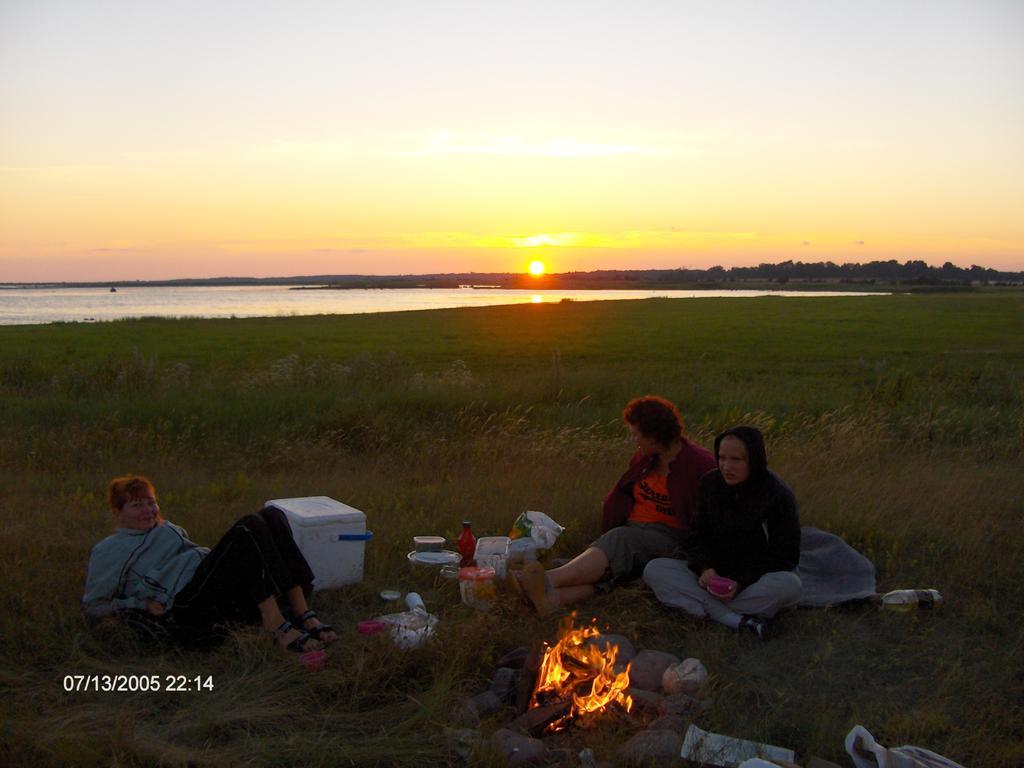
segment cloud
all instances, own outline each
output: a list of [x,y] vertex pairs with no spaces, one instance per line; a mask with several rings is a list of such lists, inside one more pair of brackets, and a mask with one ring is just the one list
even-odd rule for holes
[[215,243],[221,250],[243,251],[255,248],[265,250],[346,251],[384,249],[457,249],[462,248],[487,249],[558,248],[643,248],[666,249],[696,247],[727,247],[771,241],[773,236],[753,232],[653,230],[631,230],[608,232],[581,231],[565,232],[493,232],[489,233],[458,231],[376,232],[353,233],[323,238],[299,239],[222,240]]
[[326,137],[284,137],[241,147],[238,151],[242,157],[252,160],[282,160],[289,161],[342,159],[355,156],[439,157],[457,155],[487,155],[501,157],[578,158],[630,156],[665,156],[692,157],[705,154],[710,150],[729,150],[730,138],[719,133],[682,132],[677,131],[636,134],[628,141],[608,141],[592,137],[530,135],[529,131],[468,133],[440,130],[431,134],[404,132],[385,134],[365,131],[350,135]]
[[581,141],[571,138],[561,138],[542,141],[529,141],[515,135],[487,135],[476,137],[460,137],[447,131],[433,135],[423,146],[406,153],[415,156],[426,156],[452,154],[469,154],[535,157],[586,157],[645,154],[655,154],[652,149],[639,146]]
[[253,145],[243,148],[242,152],[243,156],[270,158],[274,157],[283,158],[298,158],[308,156],[320,158],[325,158],[352,155],[355,150],[351,142],[347,141],[313,140],[277,140],[259,145]]
[[581,238],[578,233],[562,233],[550,234],[543,233],[519,238],[512,238],[513,244],[518,247],[558,246],[579,245]]

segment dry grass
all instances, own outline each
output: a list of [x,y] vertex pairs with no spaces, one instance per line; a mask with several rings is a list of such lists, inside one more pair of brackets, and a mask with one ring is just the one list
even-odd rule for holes
[[[670,302],[596,308],[579,303],[537,316],[528,308],[379,319],[284,319],[274,322],[183,324],[153,322],[32,331],[32,361],[17,351],[29,342],[8,334],[0,359],[0,681],[0,764],[101,766],[460,765],[445,730],[459,725],[459,701],[484,688],[503,652],[553,636],[558,617],[538,621],[509,600],[485,616],[460,605],[454,585],[409,569],[404,558],[412,534],[441,533],[453,538],[464,518],[481,534],[504,533],[521,510],[543,509],[568,527],[555,555],[574,555],[597,534],[599,500],[620,472],[630,449],[616,415],[626,397],[653,389],[681,401],[698,442],[739,420],[767,430],[771,463],[796,491],[804,523],[839,533],[876,563],[880,588],[936,587],[947,603],[935,613],[889,614],[870,608],[788,612],[765,647],[750,645],[725,628],[696,622],[655,605],[642,587],[620,589],[583,606],[604,628],[630,636],[636,645],[701,658],[712,672],[713,705],[697,719],[702,728],[793,747],[802,761],[814,754],[846,765],[841,738],[859,722],[885,744],[916,743],[976,768],[1024,764],[1024,572],[1024,489],[1018,301],[972,304],[971,325],[940,324],[931,335],[932,309],[961,299],[917,297],[922,304],[871,302],[871,312],[859,315],[847,303],[812,311],[757,303],[748,328],[731,304],[703,303],[716,328]],[[364,584],[316,596],[317,608],[341,628],[342,638],[323,673],[307,675],[254,631],[239,631],[216,651],[192,652],[147,649],[118,628],[90,631],[77,611],[89,549],[111,526],[102,496],[105,480],[130,470],[155,478],[165,513],[203,543],[212,543],[233,520],[275,497],[327,494],[365,510],[375,537],[367,548]],[[355,623],[385,610],[376,594],[383,588],[417,589],[441,619],[438,642],[409,654],[355,632]],[[187,694],[63,692],[64,674],[213,675],[215,689]],[[623,732],[601,729],[569,735],[562,743],[610,758]],[[650,360],[627,330],[639,327],[680,344],[675,352]],[[731,357],[701,336],[741,325],[750,339]],[[858,348],[847,330],[845,356],[824,340],[830,323],[861,324],[865,339]],[[513,357],[505,335],[514,333],[541,346],[536,352]],[[481,746],[468,764],[494,766],[496,758]],[[132,337],[146,353],[132,352],[119,337]],[[897,318],[917,329],[899,337]],[[190,342],[185,326],[203,331]]]
[[[584,547],[597,528],[596,502],[629,449],[622,440],[573,452],[541,450],[557,440],[539,437],[516,444],[485,439],[431,456],[325,457],[315,475],[244,476],[225,483],[205,466],[156,468],[170,478],[164,508],[201,540],[210,541],[233,519],[267,499],[303,488],[345,499],[368,511],[375,538],[368,548],[365,584],[318,596],[318,606],[344,629],[326,671],[310,677],[252,632],[238,633],[225,648],[205,653],[156,653],[136,646],[120,632],[89,633],[75,610],[83,579],[84,554],[105,522],[96,494],[67,488],[55,498],[42,488],[6,487],[3,496],[33,516],[4,524],[4,645],[19,665],[6,671],[3,736],[12,754],[44,764],[117,765],[334,765],[402,765],[458,763],[448,752],[443,729],[456,725],[459,700],[484,688],[497,658],[511,648],[553,636],[556,620],[536,620],[509,602],[490,615],[477,615],[459,604],[453,585],[403,566],[406,543],[415,532],[437,531],[454,536],[460,520],[471,517],[480,533],[501,533],[522,508],[542,508],[569,526],[559,551],[568,555]],[[874,450],[820,438],[774,444],[775,465],[798,492],[804,522],[841,533],[876,563],[881,587],[928,586],[941,589],[948,603],[935,614],[892,615],[867,608],[845,611],[798,611],[778,620],[776,637],[765,647],[750,647],[725,628],[700,624],[655,606],[640,586],[596,599],[583,608],[608,629],[628,635],[638,645],[701,658],[713,672],[714,706],[699,720],[702,727],[794,747],[805,760],[811,753],[838,760],[842,736],[855,723],[865,724],[882,742],[921,744],[973,766],[1011,765],[1020,758],[1021,629],[1024,589],[1019,578],[1024,536],[1009,520],[1019,515],[1024,488],[1015,460],[968,462],[953,452],[912,455],[904,449],[901,462],[881,460]],[[379,638],[362,638],[353,623],[383,610],[375,592],[384,587],[419,590],[442,619],[439,642],[413,653],[401,653]],[[105,673],[212,674],[217,688],[192,694],[63,693],[61,675]],[[600,734],[586,734],[578,742],[610,750]],[[31,563],[51,563],[44,589]],[[68,536],[40,539],[38,530],[64,530]],[[604,461],[580,457],[605,452]]]

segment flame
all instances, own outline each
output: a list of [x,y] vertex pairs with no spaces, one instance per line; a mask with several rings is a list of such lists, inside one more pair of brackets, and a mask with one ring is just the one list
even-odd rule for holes
[[546,730],[553,731],[560,730],[573,718],[600,712],[615,702],[627,712],[632,710],[633,701],[626,691],[629,685],[629,664],[623,672],[617,674],[614,669],[619,649],[612,643],[603,650],[586,641],[600,636],[600,632],[594,625],[574,629],[574,613],[562,621],[560,638],[554,646],[547,647],[539,669],[537,682],[529,708],[534,708],[548,701],[571,697],[572,704],[567,714],[551,723]]

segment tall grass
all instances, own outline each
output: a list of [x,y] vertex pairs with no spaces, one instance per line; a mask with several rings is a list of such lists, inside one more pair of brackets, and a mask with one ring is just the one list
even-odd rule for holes
[[[603,627],[629,636],[636,645],[701,658],[712,672],[713,704],[696,719],[703,728],[794,747],[802,761],[814,754],[843,763],[841,739],[853,724],[864,724],[882,743],[923,745],[974,767],[1024,763],[1023,534],[1022,302],[1018,294],[815,301],[657,301],[505,308],[350,318],[290,318],[244,321],[155,321],[0,330],[0,683],[0,763],[41,765],[461,765],[447,730],[461,725],[459,701],[483,688],[503,652],[553,636],[558,618],[537,620],[509,601],[483,616],[459,604],[454,586],[404,562],[412,534],[456,535],[461,519],[471,519],[478,534],[503,533],[523,509],[542,509],[567,526],[556,555],[582,550],[597,532],[599,503],[631,451],[618,415],[628,397],[656,391],[680,402],[693,438],[707,445],[716,431],[739,421],[760,425],[768,435],[771,464],[797,491],[803,522],[839,533],[875,562],[881,588],[938,587],[948,603],[933,614],[892,615],[869,609],[788,612],[765,647],[749,645],[725,628],[698,623],[657,606],[640,586],[621,589],[582,606]],[[200,653],[152,649],[116,627],[87,628],[77,610],[89,548],[112,527],[102,496],[107,478],[128,471],[144,472],[157,482],[164,512],[200,542],[212,543],[233,520],[273,497],[327,494],[365,510],[375,537],[367,548],[364,584],[316,595],[316,605],[343,633],[325,672],[306,675],[253,630],[234,633],[222,648]],[[383,588],[417,589],[441,619],[439,641],[408,654],[354,631],[355,622],[387,610],[376,594]],[[213,675],[216,689],[188,694],[64,693],[62,675],[110,672]],[[566,744],[610,758],[623,733],[612,729],[570,735]],[[482,745],[469,763],[497,764]],[[480,727],[485,737],[500,721],[493,717]]]

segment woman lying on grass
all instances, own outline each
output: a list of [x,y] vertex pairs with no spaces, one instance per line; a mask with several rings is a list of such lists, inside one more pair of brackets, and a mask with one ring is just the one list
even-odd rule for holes
[[[141,475],[112,479],[107,493],[118,529],[92,548],[83,603],[86,614],[95,618],[126,611],[143,611],[155,617],[172,618],[175,624],[202,632],[229,622],[261,624],[283,648],[298,652],[313,651],[338,638],[330,626],[323,624],[307,606],[305,592],[315,576],[295,543],[283,512],[269,507],[239,519],[211,550],[191,542],[182,528],[161,518],[154,485]],[[295,619],[289,622],[282,616],[277,598],[285,596]]]
[[697,514],[685,543],[686,560],[664,558],[654,559],[645,567],[644,578],[661,602],[698,617],[708,616],[728,627],[750,629],[761,641],[767,637],[768,620],[782,609],[798,603],[801,593],[801,581],[795,572],[800,556],[800,526],[795,497],[787,485],[768,469],[763,436],[755,427],[741,426],[725,431],[714,440],[719,468],[700,479]]
[[622,413],[637,446],[628,468],[603,501],[602,535],[581,554],[565,565],[546,572],[538,562],[527,563],[523,570],[522,583],[527,595],[539,613],[543,613],[592,596],[599,585],[604,587],[638,575],[650,559],[677,555],[680,540],[695,512],[699,477],[715,467],[713,455],[705,449],[688,441],[683,435],[679,413],[672,403],[660,397],[647,396],[631,400]]

